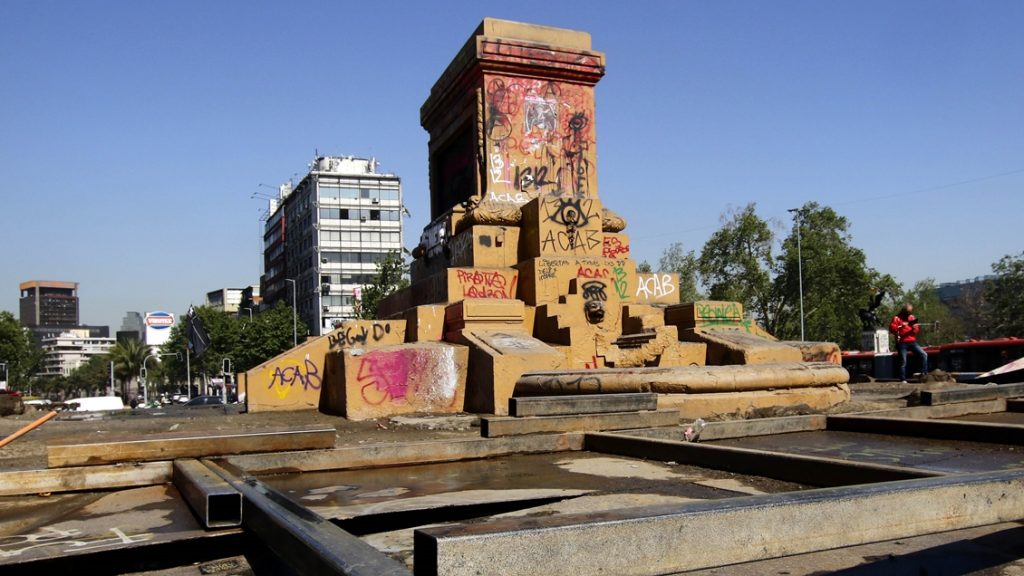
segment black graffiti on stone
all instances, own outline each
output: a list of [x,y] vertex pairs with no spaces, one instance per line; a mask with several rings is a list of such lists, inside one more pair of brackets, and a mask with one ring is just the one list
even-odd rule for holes
[[328,335],[328,341],[331,348],[356,345],[359,344],[364,345],[370,342],[378,342],[391,332],[391,327],[389,323],[379,323],[373,322],[368,329],[367,325],[350,326],[345,328],[343,332]]
[[573,251],[579,249],[585,249],[590,250],[602,243],[597,230],[588,230],[568,229],[570,230],[557,232],[549,230],[542,242],[542,251],[548,253],[558,251]]
[[606,283],[596,280],[591,280],[582,284],[582,297],[588,301],[607,301],[606,287]]
[[589,393],[600,392],[602,389],[602,383],[600,378],[596,376],[579,376],[574,378],[564,377],[554,377],[543,382],[542,387],[550,392],[573,393]]
[[558,198],[555,203],[554,211],[548,210],[547,220],[564,226],[580,228],[586,227],[592,217],[595,217],[591,213],[593,203],[591,200],[576,198]]

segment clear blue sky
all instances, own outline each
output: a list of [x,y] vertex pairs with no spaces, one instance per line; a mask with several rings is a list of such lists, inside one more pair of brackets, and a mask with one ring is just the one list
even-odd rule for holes
[[249,195],[303,172],[315,152],[378,157],[383,169],[401,175],[412,218],[407,221],[406,246],[413,247],[428,216],[426,133],[418,126],[418,111],[432,84],[484,15],[590,31],[595,49],[607,53],[607,73],[597,89],[598,178],[603,201],[628,219],[634,257],[655,262],[666,245],[677,240],[698,251],[728,208],[756,201],[761,215],[790,225],[786,209],[814,199],[850,218],[855,245],[866,251],[870,265],[908,284],[926,277],[949,281],[985,274],[999,256],[1022,250],[1021,216],[1024,212],[1024,1],[922,1],[484,2],[63,2],[7,0],[0,3],[0,308],[17,312],[18,283],[29,278],[79,281],[83,322],[119,326],[125,310],[183,310],[213,289],[259,282],[259,203]]

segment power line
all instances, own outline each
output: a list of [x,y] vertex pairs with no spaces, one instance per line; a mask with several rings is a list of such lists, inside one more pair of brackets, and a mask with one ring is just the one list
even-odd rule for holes
[[870,197],[866,197],[832,204],[835,206],[841,206],[864,202],[887,199],[910,195],[936,191],[980,182],[1017,174],[1024,173],[1024,168],[1015,170],[973,178],[965,180],[908,191]]

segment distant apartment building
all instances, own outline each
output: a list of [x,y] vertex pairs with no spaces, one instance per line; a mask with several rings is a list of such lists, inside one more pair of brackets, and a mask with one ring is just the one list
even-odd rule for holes
[[91,357],[106,354],[115,344],[115,338],[91,336],[89,328],[67,330],[57,335],[45,338],[40,342],[43,353],[43,357],[39,376],[67,376],[73,371],[87,362]]
[[142,342],[144,338],[145,326],[142,314],[136,311],[128,311],[123,319],[120,329],[116,333],[116,338],[117,342],[122,342],[133,339]]
[[206,306],[228,313],[237,313],[243,298],[243,288],[223,288],[206,293]]
[[32,280],[20,283],[20,322],[27,327],[52,327],[75,326],[79,325],[79,313],[78,282]]
[[955,305],[965,298],[977,293],[983,292],[988,283],[995,280],[997,276],[992,274],[953,282],[940,283],[937,288],[938,297],[945,305]]
[[33,280],[20,283],[19,319],[22,325],[28,328],[39,344],[46,339],[58,337],[64,332],[71,330],[86,330],[91,338],[109,338],[110,332],[109,326],[89,326],[80,324],[78,282]]
[[264,271],[260,290],[266,307],[283,301],[291,306],[293,295],[298,313],[314,335],[328,333],[338,321],[356,316],[359,288],[373,281],[378,265],[388,252],[401,250],[403,246],[403,201],[400,179],[397,175],[378,173],[375,159],[323,156],[315,159],[308,174],[294,187],[282,186],[278,198],[270,201],[264,232]]

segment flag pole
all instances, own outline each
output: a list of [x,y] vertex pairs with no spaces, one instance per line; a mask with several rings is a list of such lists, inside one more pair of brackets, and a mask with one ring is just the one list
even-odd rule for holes
[[188,346],[186,344],[186,360],[187,382],[187,399],[191,401],[191,384],[190,361],[190,351]]

